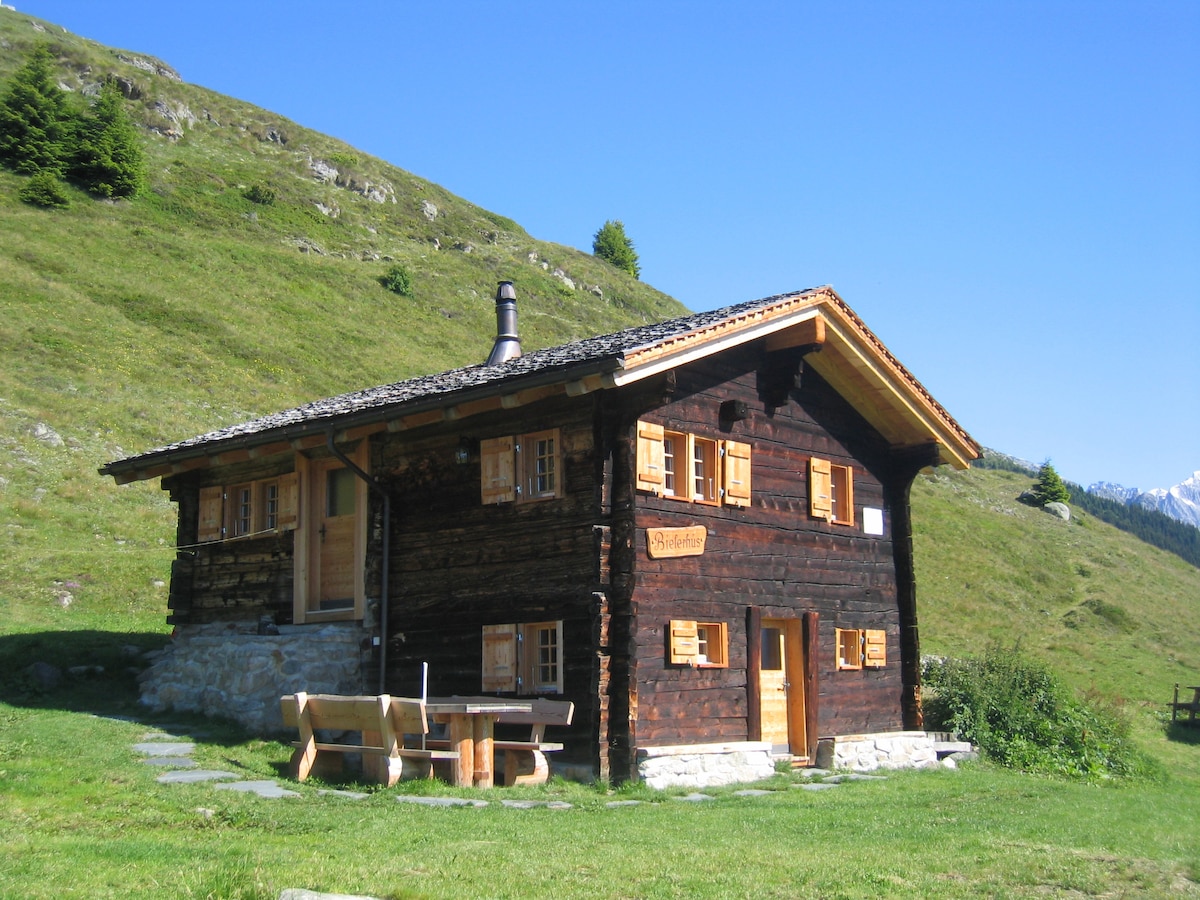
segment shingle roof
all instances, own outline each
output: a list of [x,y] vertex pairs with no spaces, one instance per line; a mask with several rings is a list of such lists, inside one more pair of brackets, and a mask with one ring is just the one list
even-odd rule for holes
[[[950,456],[962,463],[978,455],[978,445],[898,361],[830,287],[821,287],[778,295],[533,351],[498,365],[475,365],[330,397],[188,439],[107,464],[100,472],[121,479],[153,477],[156,469],[186,458],[304,437],[334,428],[353,427],[504,394],[546,384],[560,384],[594,375],[614,376],[609,385],[648,374],[655,360],[674,366],[687,354],[713,352],[725,336],[747,341],[763,323],[768,330],[784,326],[817,306],[845,323],[868,356],[879,362],[879,370],[870,376],[892,385],[927,411],[918,415],[958,451]],[[917,440],[935,439],[922,424],[916,430]],[[899,402],[907,415],[908,400]]]
[[99,471],[111,475],[155,459],[215,445],[285,431],[315,431],[337,420],[401,406],[411,406],[430,399],[443,400],[450,395],[481,389],[490,392],[528,379],[583,370],[608,371],[619,368],[624,355],[769,306],[785,297],[796,297],[796,293],[775,296],[589,338],[534,351],[496,366],[475,365],[338,395],[220,429],[109,463]]

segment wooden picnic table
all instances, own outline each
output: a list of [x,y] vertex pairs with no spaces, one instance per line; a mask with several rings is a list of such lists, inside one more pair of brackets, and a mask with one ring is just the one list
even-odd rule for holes
[[451,783],[457,786],[492,787],[494,783],[494,728],[497,716],[506,713],[527,713],[532,711],[532,703],[492,697],[433,697],[427,698],[425,705],[427,713],[435,722],[444,722],[448,725],[450,749],[458,752],[458,758],[452,761]]

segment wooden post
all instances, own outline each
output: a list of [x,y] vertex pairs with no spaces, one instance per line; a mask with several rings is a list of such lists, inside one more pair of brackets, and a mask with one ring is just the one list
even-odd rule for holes
[[747,703],[747,741],[761,741],[761,687],[760,683],[762,614],[761,607],[751,605],[747,610],[746,618],[747,626],[747,656],[746,679]]
[[494,740],[493,740],[495,716],[485,715],[472,716],[474,763],[473,781],[476,788],[491,788],[494,783],[493,763],[494,757]]
[[805,716],[806,750],[809,760],[815,762],[819,728],[819,613],[811,610],[803,613],[803,686],[805,705]]

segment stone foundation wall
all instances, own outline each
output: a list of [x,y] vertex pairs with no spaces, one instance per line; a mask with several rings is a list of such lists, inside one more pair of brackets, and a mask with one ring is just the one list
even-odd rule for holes
[[637,754],[639,776],[641,781],[656,789],[676,786],[689,787],[704,787],[756,781],[772,776],[775,770],[770,744],[765,742],[730,742],[718,744],[687,745],[639,748]]
[[882,769],[919,768],[937,765],[939,761],[936,736],[920,731],[909,731],[841,736],[820,740],[816,762],[819,767],[865,772]]
[[255,625],[233,624],[179,626],[175,637],[141,675],[141,703],[157,711],[170,709],[233,718],[254,732],[265,733],[283,729],[278,697],[299,690],[315,693],[363,694],[376,692],[377,685],[365,685],[362,667],[370,652],[361,648],[368,634],[357,622],[319,626],[278,626],[278,634],[259,634]]

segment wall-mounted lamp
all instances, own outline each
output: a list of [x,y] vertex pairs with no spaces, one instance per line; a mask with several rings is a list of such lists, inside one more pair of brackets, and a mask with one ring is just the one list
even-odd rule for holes
[[719,410],[719,417],[722,422],[730,423],[744,420],[749,417],[749,408],[746,402],[739,400],[728,400],[721,403]]
[[466,465],[471,461],[472,443],[470,439],[464,436],[460,440],[454,451],[454,459],[457,465]]

